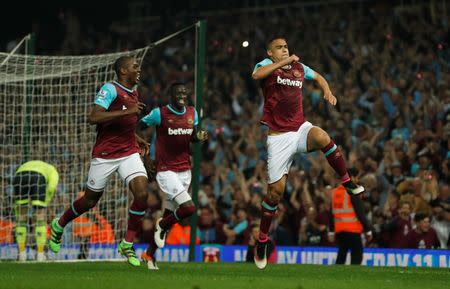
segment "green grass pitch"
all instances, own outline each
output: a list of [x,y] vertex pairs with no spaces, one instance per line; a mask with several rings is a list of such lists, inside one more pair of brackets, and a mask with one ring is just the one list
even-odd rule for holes
[[143,265],[138,268],[134,268],[123,262],[89,262],[67,263],[30,263],[0,262],[0,288],[11,289],[15,288],[32,289],[36,288],[55,289],[97,289],[108,288],[133,289],[142,288],[155,289],[162,288],[195,289],[245,288],[258,289],[268,288],[273,289],[318,289],[322,288],[331,289],[349,288],[354,289],[404,289],[443,289],[450,288],[450,269],[385,267],[345,266],[293,265],[277,265],[269,264],[265,270],[258,270],[253,264],[243,263],[222,263],[218,264],[204,263],[158,263],[160,271],[150,271]]

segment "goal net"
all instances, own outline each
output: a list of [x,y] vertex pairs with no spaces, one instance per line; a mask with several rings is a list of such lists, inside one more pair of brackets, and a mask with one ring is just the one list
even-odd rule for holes
[[[114,79],[113,64],[117,58],[123,55],[130,55],[136,57],[140,65],[149,48],[119,53],[83,56],[35,56],[0,53],[0,169],[1,177],[0,190],[0,259],[17,259],[17,247],[14,240],[15,213],[12,182],[15,171],[23,162],[36,159],[51,163],[58,169],[60,180],[57,192],[47,208],[47,225],[52,218],[61,214],[83,189],[87,177],[93,144],[95,140],[95,126],[87,124],[87,114],[92,107],[95,95],[101,85]],[[87,253],[85,248],[88,243],[92,244],[92,232],[99,233],[95,237],[101,243],[114,245],[125,235],[129,195],[123,183],[116,175],[109,181],[104,195],[94,211],[89,212],[86,216],[68,225],[63,236],[63,245],[60,254],[48,254],[48,258],[65,259],[83,258],[83,254]],[[34,258],[35,240],[33,207],[29,205],[28,215],[27,250],[29,258]]]

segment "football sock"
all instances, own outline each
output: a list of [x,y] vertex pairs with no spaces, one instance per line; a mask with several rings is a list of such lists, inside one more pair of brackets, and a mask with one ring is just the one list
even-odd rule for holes
[[63,214],[59,219],[58,221],[58,225],[59,225],[63,228],[71,221],[90,209],[95,206],[95,204],[91,205],[93,204],[87,200],[85,196],[82,196],[82,197],[74,201],[71,205]]
[[131,243],[133,242],[136,235],[141,226],[141,222],[146,212],[147,207],[146,203],[135,200],[134,200],[129,209],[129,215],[127,231],[125,235],[125,241]]
[[269,201],[267,197],[266,196],[262,203],[261,214],[261,221],[260,226],[259,241],[262,242],[266,242],[268,239],[268,235],[270,227],[272,220],[275,215],[277,208],[277,204],[275,204]]
[[163,217],[164,218],[172,214],[174,212],[166,208],[164,211],[162,218]]
[[19,252],[23,252],[25,250],[25,246],[27,235],[27,225],[25,222],[21,222],[19,221],[16,226],[15,233],[16,231],[16,240],[18,247]]
[[340,176],[342,183],[344,183],[350,180],[346,167],[346,164],[344,159],[340,150],[333,141],[334,140],[330,140],[330,142],[326,147],[322,149],[323,154],[324,153],[327,160],[330,165],[336,172]]
[[154,240],[154,238],[151,238],[150,244],[148,246],[146,250],[146,254],[151,257],[153,258],[154,256],[154,254],[157,248],[158,248]]
[[193,206],[182,206],[178,207],[175,211],[163,218],[159,224],[160,226],[163,230],[167,230],[171,228],[171,226],[179,221],[190,216],[195,212],[196,208],[192,205]]
[[42,220],[38,221],[37,222],[35,232],[37,247],[37,252],[40,253],[44,252],[45,242],[46,244],[47,229],[46,222]]

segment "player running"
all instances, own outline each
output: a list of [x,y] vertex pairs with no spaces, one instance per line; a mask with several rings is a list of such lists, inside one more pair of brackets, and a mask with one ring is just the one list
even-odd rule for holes
[[147,126],[156,126],[156,134],[157,138],[156,145],[156,180],[161,190],[166,194],[167,198],[166,206],[162,218],[158,219],[155,226],[154,241],[150,243],[147,249],[141,256],[144,261],[147,262],[149,269],[158,269],[154,257],[155,249],[164,247],[166,236],[169,229],[176,223],[194,214],[196,209],[194,204],[188,191],[190,186],[191,178],[190,145],[192,141],[205,141],[208,137],[206,130],[198,130],[198,116],[194,106],[187,106],[187,89],[183,83],[173,83],[170,88],[170,104],[162,107],[153,109],[150,113],[140,120]]
[[139,65],[133,57],[123,56],[116,60],[114,67],[118,80],[103,85],[97,94],[94,107],[88,117],[89,123],[97,125],[97,138],[93,150],[88,178],[84,196],[74,201],[61,217],[53,220],[51,226],[51,238],[49,242],[49,249],[56,253],[60,251],[62,234],[65,226],[74,219],[95,206],[102,195],[110,176],[117,171],[131,191],[134,199],[129,209],[128,227],[125,237],[118,246],[119,253],[127,258],[128,263],[134,266],[139,266],[140,262],[133,247],[133,241],[147,207],[147,174],[139,154],[141,150],[145,155],[148,151],[148,143],[135,134],[140,112],[144,108],[144,104],[138,101],[138,91],[133,89],[139,80],[140,72]]

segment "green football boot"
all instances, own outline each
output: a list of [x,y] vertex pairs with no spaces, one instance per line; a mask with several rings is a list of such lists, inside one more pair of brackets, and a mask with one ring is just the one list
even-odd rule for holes
[[118,252],[123,256],[127,258],[127,262],[131,265],[136,267],[139,266],[140,266],[140,262],[138,258],[136,257],[136,253],[133,247],[133,245],[132,243],[128,243],[124,240],[122,240],[119,244],[118,248]]
[[58,218],[56,218],[52,220],[51,225],[51,234],[50,239],[48,244],[49,248],[52,252],[57,253],[60,251],[61,245],[61,241],[62,237],[63,229],[58,223]]

